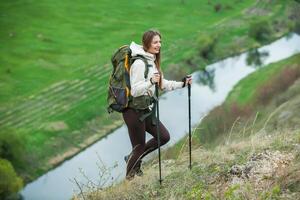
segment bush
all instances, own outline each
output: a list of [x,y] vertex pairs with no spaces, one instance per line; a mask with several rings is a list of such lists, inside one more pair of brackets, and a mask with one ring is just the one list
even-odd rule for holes
[[253,23],[254,24],[250,25],[249,32],[249,36],[259,42],[265,42],[269,40],[270,36],[272,33],[271,25],[266,21],[259,21],[261,22]]
[[219,3],[214,6],[215,12],[219,12],[222,8],[222,5]]
[[300,34],[300,23],[299,22],[295,23],[295,24],[293,28],[293,31],[297,33],[298,34]]
[[0,132],[0,157],[9,160],[16,168],[16,166],[20,166],[23,164],[24,152],[24,142],[16,132],[10,129],[5,129]]
[[23,182],[21,178],[17,176],[17,175],[13,167],[10,162],[4,159],[0,158],[0,199],[5,199],[13,194],[17,193],[23,186]]
[[289,88],[300,76],[300,67],[296,68],[297,67],[293,68],[287,68],[281,71],[281,73],[276,77],[272,79],[260,87],[257,92],[257,98],[258,104],[266,105],[272,98],[275,95]]
[[170,64],[167,69],[166,71],[166,75],[168,79],[179,80],[181,80],[186,74],[187,69],[186,69],[178,64]]
[[217,42],[217,37],[215,36],[205,35],[201,35],[198,39],[199,49],[199,53],[202,58],[206,60],[212,60],[214,56],[215,47]]
[[246,119],[250,118],[253,112],[254,108],[252,105],[248,105],[240,106],[235,102],[227,106],[225,105],[224,104],[213,109],[207,117],[205,117],[200,125],[199,130],[200,130],[198,136],[199,141],[203,144],[212,142],[229,131],[237,119]]

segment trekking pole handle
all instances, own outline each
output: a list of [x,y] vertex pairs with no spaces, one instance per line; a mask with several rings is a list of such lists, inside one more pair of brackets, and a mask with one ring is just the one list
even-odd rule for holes
[[[192,84],[188,83],[188,95],[190,98],[191,94],[191,85]],[[192,77],[191,75],[187,75],[186,78],[188,79]]]

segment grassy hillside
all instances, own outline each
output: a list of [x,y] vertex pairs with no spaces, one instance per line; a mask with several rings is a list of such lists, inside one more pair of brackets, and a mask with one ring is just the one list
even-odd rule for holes
[[[270,25],[270,33],[266,42],[287,33],[295,24],[298,5],[295,1],[273,2],[266,0],[254,1],[250,0],[220,1],[215,0],[203,1],[130,1],[92,1],[81,3],[53,0],[55,1],[1,1],[0,6],[1,11],[0,50],[1,67],[0,80],[0,124],[1,128],[0,135],[7,137],[13,133],[17,139],[7,146],[22,145],[21,155],[16,155],[19,159],[11,159],[16,169],[27,181],[35,178],[67,158],[73,155],[105,135],[122,123],[119,115],[108,116],[105,107],[107,80],[111,69],[109,61],[112,53],[116,48],[133,40],[139,42],[143,32],[150,28],[157,28],[163,33],[163,68],[170,77],[180,77],[187,73],[215,60],[262,44],[247,34],[249,30],[256,21],[263,21]],[[208,46],[210,50],[208,57],[202,55]]]
[[[157,159],[150,162],[144,167],[145,175],[141,177],[137,177],[130,181],[124,181],[112,187],[104,189],[94,189],[82,188],[84,192],[77,194],[73,199],[178,199],[289,199],[299,199],[300,191],[300,129],[299,122],[300,116],[299,112],[300,98],[300,76],[294,79],[290,76],[288,77],[294,80],[282,90],[275,93],[269,101],[262,106],[258,106],[259,116],[255,113],[231,124],[231,128],[224,131],[222,135],[215,135],[215,140],[207,141],[206,145],[202,147],[194,135],[192,157],[193,163],[192,170],[188,169],[188,156],[187,140],[183,140],[163,154],[163,185],[159,187],[158,176],[158,166]],[[281,73],[286,70],[299,69],[299,62],[300,54],[262,69],[258,70],[238,83],[224,103],[225,106],[234,99],[241,99],[244,91],[258,91],[266,85],[276,87],[277,82],[264,79],[255,85],[261,76],[265,77],[272,72],[273,79],[278,81],[279,77],[286,81],[286,73]],[[226,117],[215,113],[210,113],[206,120],[212,123],[213,117],[232,118],[232,113],[227,113]],[[259,102],[259,96],[253,95],[247,103]],[[194,134],[198,134],[204,132],[201,126],[196,128]],[[248,82],[253,81],[253,87],[249,88]]]
[[145,176],[136,178],[130,182],[122,182],[121,184],[102,190],[94,190],[84,193],[79,194],[72,199],[105,199],[109,200],[140,199],[179,199],[185,200],[204,199],[208,200],[223,199],[233,200],[234,199],[259,199],[263,200],[272,199],[287,199],[292,200],[299,199],[299,176],[300,169],[299,148],[300,132],[298,131],[267,132],[263,134],[257,133],[242,140],[231,140],[227,145],[220,145],[213,149],[207,149],[199,148],[193,150],[193,165],[192,170],[188,170],[188,151],[183,152],[177,159],[164,160],[162,165],[163,173],[163,179],[162,186],[159,185],[158,178],[158,164],[152,163],[145,168]]
[[[195,134],[197,138],[198,142],[209,146],[214,142],[223,139],[223,135],[234,130],[237,126],[238,128],[245,124],[250,127],[254,126],[257,120],[267,120],[267,117],[283,103],[287,102],[290,97],[288,96],[277,96],[289,88],[300,76],[300,55],[298,54],[289,58],[276,63],[271,64],[267,67],[259,69],[254,73],[239,82],[230,93],[224,103],[211,111],[209,115],[205,117],[199,126]],[[273,99],[272,106],[268,109],[264,108],[267,104],[268,106]],[[290,95],[296,95],[297,93],[295,88]]]

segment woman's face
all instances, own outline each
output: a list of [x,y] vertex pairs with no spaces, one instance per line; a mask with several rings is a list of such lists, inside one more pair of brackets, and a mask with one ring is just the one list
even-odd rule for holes
[[155,35],[152,40],[150,47],[148,50],[149,53],[154,54],[158,54],[160,50],[161,46],[161,40],[159,35]]

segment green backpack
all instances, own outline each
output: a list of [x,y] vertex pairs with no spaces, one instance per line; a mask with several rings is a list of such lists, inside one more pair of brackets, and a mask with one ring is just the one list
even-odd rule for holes
[[107,99],[108,107],[107,109],[109,113],[115,111],[119,112],[123,112],[125,108],[130,107],[135,107],[138,109],[143,109],[151,104],[150,100],[144,98],[137,98],[139,97],[133,98],[130,94],[131,87],[130,84],[130,68],[132,64],[135,60],[140,59],[145,63],[145,71],[144,75],[145,79],[147,78],[149,69],[148,67],[152,67],[148,63],[146,58],[140,55],[133,57],[131,55],[131,51],[130,46],[126,45],[119,48],[112,56],[111,61],[113,66],[113,70],[110,76],[108,90],[108,94]]

